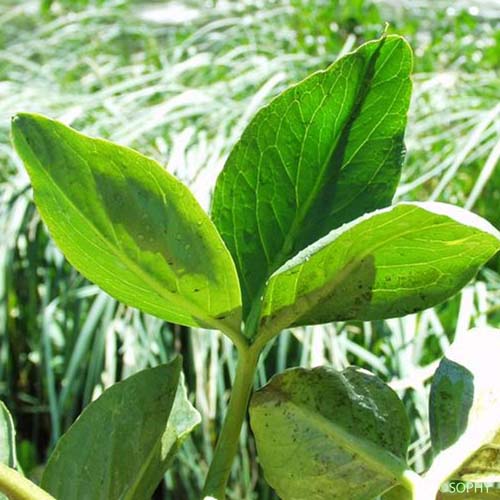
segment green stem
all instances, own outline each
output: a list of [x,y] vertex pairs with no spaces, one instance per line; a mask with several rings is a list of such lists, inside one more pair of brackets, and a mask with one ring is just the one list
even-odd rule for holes
[[0,491],[6,495],[11,500],[55,500],[53,497],[30,481],[15,470],[5,465],[0,463]]
[[236,374],[221,433],[218,439],[213,459],[207,475],[202,497],[209,496],[221,500],[225,499],[225,492],[233,461],[238,447],[240,431],[245,417],[252,387],[258,359],[261,351],[251,347],[239,348]]

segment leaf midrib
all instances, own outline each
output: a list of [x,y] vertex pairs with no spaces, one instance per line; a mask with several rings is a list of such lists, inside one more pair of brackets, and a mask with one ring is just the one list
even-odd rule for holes
[[[344,123],[341,127],[323,164],[314,186],[302,206],[282,244],[281,249],[267,267],[267,275],[264,282],[253,299],[253,303],[248,316],[250,324],[250,336],[256,335],[252,330],[256,328],[256,323],[262,307],[261,297],[266,289],[266,283],[269,278],[289,257],[301,228],[318,196],[325,187],[325,180],[334,156],[340,144],[347,145],[347,136],[352,126],[359,115],[363,104],[371,89],[371,83],[376,74],[374,74],[367,80],[367,75],[374,68],[386,39],[385,35],[379,41],[377,46],[367,62],[363,76],[360,80],[357,95],[350,112]],[[339,171],[334,174],[338,177],[344,154],[341,158],[337,160]],[[345,103],[343,100],[342,109]]]
[[[299,299],[310,302],[310,297],[314,297],[320,301],[335,289],[342,280],[351,272],[357,268],[366,257],[379,248],[397,238],[413,233],[416,230],[413,228],[403,232],[399,232],[391,237],[380,242],[368,248],[357,257],[355,262],[346,266],[330,280],[322,286],[309,292]],[[296,299],[293,303],[284,306],[275,312],[275,318],[272,323],[276,322],[278,325],[286,318],[286,322],[293,321],[301,318],[308,310],[303,310],[294,312],[294,304],[298,304]],[[406,211],[398,217],[390,220],[377,228],[379,228],[392,223],[397,220],[405,218],[418,210],[423,210],[431,215],[431,211],[409,202],[393,206],[388,211],[394,210],[395,207],[408,206],[414,209]],[[436,227],[438,225],[434,224],[431,226],[420,227],[419,230],[427,229]],[[441,225],[458,223],[451,220],[442,223]],[[265,328],[272,330],[275,329],[268,323]],[[305,262],[301,262],[299,265],[303,268]],[[268,308],[272,309],[272,301]],[[270,316],[263,316],[264,320]],[[327,247],[322,247],[319,251]],[[451,217],[444,216],[446,219]],[[284,314],[283,318],[279,317]]]
[[[325,177],[329,170],[328,166],[332,165],[332,160],[339,146],[346,144],[348,137],[346,137],[355,121],[358,117],[364,102],[371,89],[371,83],[375,75],[367,79],[370,70],[374,68],[381,50],[385,42],[386,38],[382,37],[379,42],[373,53],[368,60],[358,87],[358,91],[349,114],[344,123],[341,127],[335,140],[320,170],[313,188],[303,204],[301,210],[295,219],[290,230],[285,239],[281,251],[274,260],[268,275],[269,277],[278,267],[282,265],[287,253],[287,247],[292,246],[298,235],[302,226],[319,194],[321,193],[325,186]],[[336,161],[340,168],[344,155]],[[337,177],[340,171],[334,173]],[[345,106],[343,101],[341,110]]]
[[[397,480],[407,468],[405,461],[383,448],[365,439],[360,438],[346,430],[340,425],[333,422],[322,415],[288,399],[287,404],[293,407],[294,411],[307,422],[309,421],[322,432],[343,448],[360,457],[373,469],[384,476],[388,476]],[[376,458],[380,457],[384,459],[381,461]]]
[[[153,460],[156,450],[162,446],[163,437],[167,431],[170,416],[174,408],[176,395],[179,389],[180,375],[180,367],[177,375],[175,384],[176,388],[171,405],[166,418],[166,425],[162,430],[156,443],[151,449],[147,457],[141,467],[133,484],[129,487],[122,500],[133,500],[138,487],[140,486],[141,482]],[[176,442],[178,441],[177,432],[176,434]],[[162,465],[163,460],[157,464]]]

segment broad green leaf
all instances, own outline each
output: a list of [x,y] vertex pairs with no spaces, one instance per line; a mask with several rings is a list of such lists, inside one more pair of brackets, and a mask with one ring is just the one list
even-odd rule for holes
[[435,458],[427,476],[429,480],[439,484],[448,478],[485,482],[500,482],[500,371],[500,330],[484,327],[466,333],[455,340],[438,367],[432,383],[429,409],[432,444]]
[[132,150],[106,141],[85,136],[60,123],[38,115],[20,114],[13,118],[12,131],[14,146],[25,164],[33,185],[36,204],[54,239],[69,260],[82,274],[119,300],[166,320],[184,325],[217,327],[221,321],[240,326],[241,302],[238,280],[232,259],[217,231],[188,189],[154,161]]
[[313,324],[352,319],[373,320],[400,316],[434,306],[456,293],[474,276],[480,267],[500,249],[500,233],[482,218],[464,210],[444,203],[403,203],[368,214],[339,228],[298,254],[271,277],[265,293],[260,325],[274,332],[291,325]]
[[15,429],[12,417],[4,403],[0,400],[0,462],[12,468],[16,468],[17,466],[15,438]]
[[188,432],[196,425],[198,418],[196,412],[185,399],[185,391],[179,384],[182,359],[178,358],[168,364],[144,370],[109,388],[94,402],[89,405],[58,443],[49,460],[42,479],[42,486],[59,500],[102,500],[136,500],[149,498],[161,480],[173,454]]
[[247,313],[251,301],[259,298],[266,279],[292,256],[333,229],[369,211],[389,205],[399,180],[404,148],[403,139],[411,91],[410,73],[412,68],[412,51],[402,37],[388,36],[366,44],[337,61],[327,69],[316,73],[284,92],[257,113],[232,151],[217,182],[213,202],[213,218],[236,263],[242,288],[244,307]]
[[409,442],[409,422],[403,405],[394,391],[373,375],[353,368],[338,372],[332,369],[322,367],[313,369],[295,368],[275,376],[266,386],[255,393],[250,404],[251,425],[256,439],[258,455],[267,481],[284,500],[346,500],[372,499],[395,484],[406,470],[406,455]]

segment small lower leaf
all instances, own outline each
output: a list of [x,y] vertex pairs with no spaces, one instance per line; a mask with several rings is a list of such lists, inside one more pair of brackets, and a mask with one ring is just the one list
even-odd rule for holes
[[107,390],[94,402],[89,405],[58,443],[46,467],[41,485],[59,500],[136,500],[150,498],[170,463],[172,456],[184,438],[198,422],[198,414],[186,399],[185,390],[179,385],[181,365],[181,358],[176,358],[172,363],[144,370],[113,386]]
[[137,485],[134,492],[129,491],[125,499],[132,500],[143,500],[151,497],[158,482],[158,478],[161,478],[172,462],[175,455],[184,441],[188,436],[200,422],[201,418],[198,412],[191,404],[187,398],[186,389],[183,382],[183,377],[181,372],[181,382],[177,391],[172,409],[165,432],[157,444],[156,448],[150,461],[150,465]]
[[[0,401],[0,463],[4,464],[11,468],[16,468],[17,466],[15,438],[15,429],[12,417],[4,402]],[[0,500],[8,500],[4,494],[0,493]]]
[[4,402],[0,401],[0,462],[12,468],[16,468],[17,464],[15,442],[15,429],[12,417]]
[[258,454],[268,482],[284,500],[346,500],[357,500],[374,498],[396,484],[406,470],[406,456],[409,439],[409,422],[403,405],[394,391],[373,375],[353,368],[338,372],[332,369],[322,367],[309,370],[300,368],[289,370],[272,378],[269,384],[255,393],[250,405],[251,425],[256,439]]
[[474,329],[456,339],[438,367],[432,383],[429,407],[432,444],[435,458],[427,477],[438,483],[450,477],[467,481],[500,482],[500,391],[498,385],[500,378],[500,365],[498,361],[500,350],[500,330],[490,328]]

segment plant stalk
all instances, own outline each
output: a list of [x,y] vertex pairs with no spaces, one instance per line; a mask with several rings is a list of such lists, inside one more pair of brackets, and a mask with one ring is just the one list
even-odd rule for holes
[[0,463],[0,491],[6,495],[11,500],[55,500],[53,497],[15,470],[5,465]]
[[251,392],[258,359],[261,351],[250,347],[238,349],[238,359],[236,373],[227,410],[222,429],[217,442],[213,459],[208,472],[203,491],[202,497],[211,497],[221,500],[225,498],[226,485],[230,474],[233,461],[238,448],[240,432],[246,413]]

